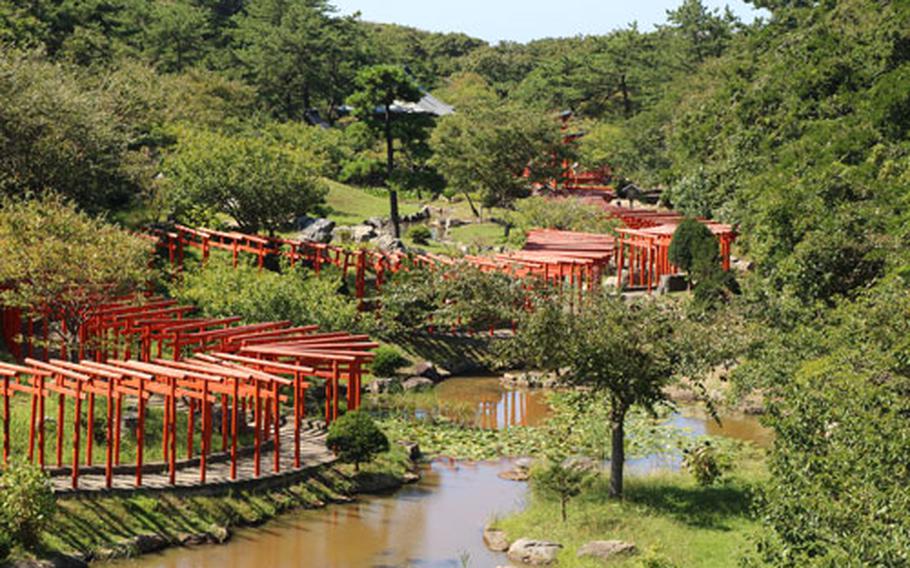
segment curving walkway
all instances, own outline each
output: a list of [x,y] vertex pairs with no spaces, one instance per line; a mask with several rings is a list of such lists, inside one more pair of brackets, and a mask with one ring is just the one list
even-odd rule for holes
[[231,463],[228,454],[220,452],[209,455],[206,470],[206,483],[200,481],[199,459],[177,462],[176,483],[172,486],[165,464],[148,464],[144,469],[141,488],[135,487],[135,469],[128,466],[121,466],[113,477],[112,488],[106,488],[103,468],[94,468],[80,472],[78,489],[73,489],[69,468],[58,469],[51,473],[55,494],[60,498],[74,497],[92,494],[116,494],[144,492],[207,490],[228,487],[252,487],[260,484],[266,485],[296,478],[317,467],[334,462],[336,457],[325,445],[326,431],[318,425],[305,423],[301,432],[301,468],[294,468],[294,448],[293,425],[287,424],[281,428],[280,472],[274,473],[274,450],[271,443],[264,443],[261,454],[260,477],[255,476],[254,456],[248,447],[239,452],[236,481],[230,478]]

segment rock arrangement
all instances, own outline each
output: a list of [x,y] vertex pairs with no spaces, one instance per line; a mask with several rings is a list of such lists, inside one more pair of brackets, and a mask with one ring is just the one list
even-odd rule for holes
[[566,386],[556,373],[539,371],[517,371],[504,373],[500,380],[501,384],[507,388],[558,388]]
[[403,377],[376,378],[365,387],[367,391],[373,394],[382,394],[392,392],[429,389],[450,377],[450,373],[425,360],[413,366]]

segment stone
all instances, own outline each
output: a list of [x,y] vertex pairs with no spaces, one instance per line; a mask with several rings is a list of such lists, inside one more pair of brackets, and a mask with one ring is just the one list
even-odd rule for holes
[[363,243],[368,242],[378,236],[377,235],[376,228],[370,225],[364,224],[351,227],[348,230],[352,241],[358,243]]
[[366,385],[366,390],[372,394],[383,394],[398,391],[401,386],[399,380],[395,378],[375,378]]
[[519,468],[514,468],[514,469],[503,471],[496,475],[501,479],[509,481],[524,482],[530,480],[530,472],[527,470]]
[[381,217],[370,217],[362,224],[366,225],[371,226],[376,229],[380,229],[384,227],[387,222],[387,220]]
[[162,550],[168,547],[170,543],[165,537],[155,534],[141,534],[133,538],[131,544],[140,554],[146,554]]
[[536,460],[532,457],[521,457],[515,460],[514,464],[516,469],[530,470],[533,466]]
[[486,525],[483,530],[483,540],[488,549],[495,552],[504,552],[508,551],[510,544],[506,536],[505,532],[490,525]]
[[548,541],[521,538],[512,543],[509,548],[507,555],[510,560],[536,566],[541,565],[548,565],[555,562],[560,551],[563,548],[561,544]]
[[606,560],[613,559],[619,556],[634,555],[637,551],[635,544],[623,541],[615,540],[608,540],[606,541],[592,541],[585,544],[578,549],[577,554],[578,557],[588,557]]
[[408,454],[409,459],[414,461],[420,458],[422,454],[418,443],[402,440],[398,441],[398,443],[400,446],[404,447]]
[[302,240],[321,243],[329,243],[332,239],[335,226],[335,222],[327,219],[321,218],[316,219],[308,217],[302,217],[297,219],[297,227],[299,231],[298,237]]
[[414,366],[412,374],[415,376],[421,377],[429,379],[435,383],[441,382],[444,378],[434,364],[428,361],[424,361]]
[[414,376],[404,381],[401,385],[403,390],[406,391],[428,389],[433,388],[434,384],[432,380],[422,377],[418,377]]
[[224,526],[216,525],[210,530],[209,534],[210,538],[214,543],[221,544],[227,541],[231,538],[231,534],[230,529]]
[[674,292],[680,292],[688,290],[689,286],[687,276],[680,274],[667,274],[661,276],[657,289],[657,295],[666,294]]
[[382,250],[391,252],[402,251],[406,248],[400,239],[396,239],[392,235],[386,234],[381,234],[372,241],[376,246]]

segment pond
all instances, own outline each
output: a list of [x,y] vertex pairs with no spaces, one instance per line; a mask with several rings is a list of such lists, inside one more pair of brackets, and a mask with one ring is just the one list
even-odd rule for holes
[[[263,527],[238,531],[233,540],[226,545],[187,549],[178,549],[117,564],[134,568],[229,568],[301,566],[328,567],[397,567],[452,568],[464,565],[485,567],[507,564],[505,555],[489,552],[482,543],[482,527],[491,519],[520,509],[524,504],[527,484],[501,480],[497,474],[510,468],[510,460],[482,463],[468,463],[439,460],[423,467],[422,480],[386,496],[366,496],[351,504],[330,506],[325,509],[289,513]],[[550,414],[545,391],[504,390],[496,377],[452,378],[437,388],[441,399],[471,404],[476,410],[477,424],[488,429],[540,424]],[[696,435],[705,434],[727,436],[767,446],[772,436],[754,417],[740,416],[724,417],[721,426],[691,407],[669,417],[671,423]],[[679,457],[672,455],[655,455],[627,462],[627,471],[633,475],[664,468],[679,468]]]

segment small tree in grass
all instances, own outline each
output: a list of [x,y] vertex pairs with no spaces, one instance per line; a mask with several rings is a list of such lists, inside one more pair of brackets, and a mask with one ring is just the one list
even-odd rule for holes
[[569,501],[580,494],[591,478],[591,474],[582,468],[565,464],[558,460],[551,460],[545,468],[537,471],[532,477],[532,483],[534,490],[543,495],[558,499],[560,503],[562,522],[567,522],[567,506]]
[[39,467],[23,460],[13,462],[5,469],[0,477],[0,533],[7,535],[26,548],[33,549],[38,545],[41,533],[50,522],[56,511],[56,504],[49,478]]
[[376,455],[389,450],[389,439],[379,428],[368,414],[358,411],[352,411],[342,416],[330,426],[326,443],[328,447],[334,451],[342,462],[355,464],[355,471],[359,471],[360,464],[372,460]]

